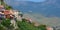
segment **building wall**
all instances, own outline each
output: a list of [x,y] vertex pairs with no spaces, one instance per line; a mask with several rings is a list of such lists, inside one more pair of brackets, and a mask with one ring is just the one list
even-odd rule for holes
[[21,19],[21,16],[17,15],[20,13],[18,11],[14,11],[14,14],[18,21],[21,21],[22,17]]
[[47,30],[55,30],[51,27],[47,27],[46,26]]

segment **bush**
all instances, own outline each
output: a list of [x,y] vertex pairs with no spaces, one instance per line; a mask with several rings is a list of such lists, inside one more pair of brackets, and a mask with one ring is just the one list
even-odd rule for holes
[[38,26],[38,28],[42,30],[46,30],[46,25],[42,25]]
[[8,10],[13,9],[11,8],[13,7],[6,5],[5,9]]
[[0,30],[6,30],[6,28],[4,28],[4,27],[1,23],[0,26]]
[[18,21],[17,24],[20,29],[21,30],[46,30],[46,25],[41,25],[38,27],[33,26],[33,25],[28,23],[28,22],[23,21],[23,22]]
[[[16,22],[18,27],[18,28],[14,30],[46,30],[46,25],[41,25],[37,27],[34,26],[33,23],[29,23],[25,21],[27,19],[21,19],[24,21],[18,21]],[[13,25],[9,25],[11,24],[10,19],[5,20],[7,19],[4,20],[2,21],[0,27],[1,30],[6,30],[6,29],[7,28],[7,30],[12,30],[14,29]],[[3,28],[3,27],[7,27],[5,28]],[[1,26],[2,25],[4,26]]]
[[9,27],[10,25],[11,24],[9,19],[8,20],[4,20],[0,23],[4,26]]
[[11,24],[10,19],[5,20],[7,19],[3,20],[2,20],[1,24],[4,26],[8,29],[13,29],[14,28],[13,25],[9,25]]

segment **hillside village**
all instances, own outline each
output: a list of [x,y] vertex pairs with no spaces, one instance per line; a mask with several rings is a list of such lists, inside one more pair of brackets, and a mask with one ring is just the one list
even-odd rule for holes
[[[6,19],[10,19],[11,20],[11,24],[13,24],[14,28],[14,29],[18,28],[17,23],[16,25],[16,21],[26,21],[30,23],[30,24],[33,23],[31,19],[29,18],[24,18],[22,12],[21,12],[17,10],[9,9],[5,9],[5,7],[1,2],[0,4],[0,21],[1,21],[4,19],[2,18]],[[54,29],[50,27],[46,27],[47,30],[52,30]],[[40,24],[34,22],[34,26],[39,26]],[[1,1],[2,0],[0,0],[0,1]],[[2,22],[0,22],[0,23],[1,23]]]
[[0,6],[0,20],[2,20],[2,18],[11,19],[13,19],[21,17],[22,13],[20,16],[20,11],[14,10],[5,10],[3,6],[1,4]]
[[[13,9],[9,10],[5,10],[3,5],[0,5],[0,20],[3,20],[3,18],[6,19],[14,20],[17,21],[15,20],[22,21],[23,17],[21,16],[23,16],[22,12],[21,12],[17,10],[11,10]],[[28,18],[24,18],[28,21],[32,21],[32,20]]]

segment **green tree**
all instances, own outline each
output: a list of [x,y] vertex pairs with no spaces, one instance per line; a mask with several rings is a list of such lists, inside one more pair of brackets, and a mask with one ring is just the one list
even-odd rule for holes
[[4,4],[4,0],[0,0],[1,1],[1,5],[3,5],[4,6],[6,10],[9,10],[13,8],[5,3]]
[[11,24],[10,19],[6,19],[2,21],[1,24],[6,27],[6,28],[11,30],[12,29],[14,28],[13,25],[9,25]]
[[6,28],[4,28],[4,27],[1,23],[0,26],[0,30],[6,30]]
[[42,30],[46,30],[46,25],[42,25],[38,26],[38,28]]
[[27,23],[29,22],[24,21],[20,22],[22,21],[18,21],[17,24],[20,29],[21,30],[46,30],[46,25],[40,25],[39,27],[35,27],[34,25]]
[[5,9],[8,10],[12,9],[12,7],[7,5],[6,4]]
[[[29,23],[25,20],[27,19],[21,19],[24,21],[18,21],[16,22],[18,27],[19,28],[15,29],[16,30],[46,30],[46,25],[42,25],[38,26],[37,27],[32,24],[34,23]],[[10,19],[3,19],[0,25],[0,30],[14,30],[14,28],[13,25],[9,25],[11,24]]]

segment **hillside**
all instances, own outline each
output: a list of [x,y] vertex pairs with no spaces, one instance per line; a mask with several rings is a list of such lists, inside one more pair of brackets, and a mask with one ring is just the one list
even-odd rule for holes
[[[6,3],[14,8],[13,9],[17,9],[23,12],[27,12],[32,11],[32,13],[37,13],[42,14],[47,17],[52,16],[60,17],[60,0],[47,0],[43,2],[38,2],[26,1],[19,1],[13,0],[7,1],[9,0],[5,1],[9,3]],[[15,7],[16,7],[17,8],[15,8]]]
[[[0,30],[47,30],[46,25],[35,23],[37,22],[32,22],[31,19],[25,18],[21,18],[23,17],[23,13],[22,15],[21,12],[17,10],[13,10],[12,7],[4,3],[4,0],[1,0],[0,9]],[[21,21],[20,22],[20,20],[21,20]]]
[[[10,22],[11,20],[8,19],[6,20],[6,19],[3,19],[2,22],[0,23],[0,30],[46,30],[46,25],[43,25],[42,24],[38,26],[34,26],[34,23],[29,23],[29,22],[25,21],[26,19],[23,19],[23,21],[16,21],[17,28],[16,26],[14,26],[14,24],[11,24],[11,22]],[[37,25],[37,24],[36,25]],[[16,28],[15,28],[16,27]],[[18,27],[18,28],[17,27]]]
[[[24,14],[25,12],[29,14],[26,15],[26,14],[23,15],[27,17],[31,17],[34,21],[36,21],[40,23],[46,24],[52,26],[56,27],[54,26],[60,26],[60,0],[47,0],[44,2],[38,2],[26,1],[21,1],[11,0],[7,1],[9,0],[6,0],[6,3],[11,6],[14,8],[12,9],[16,9],[22,11]],[[42,17],[41,15],[42,13]]]

